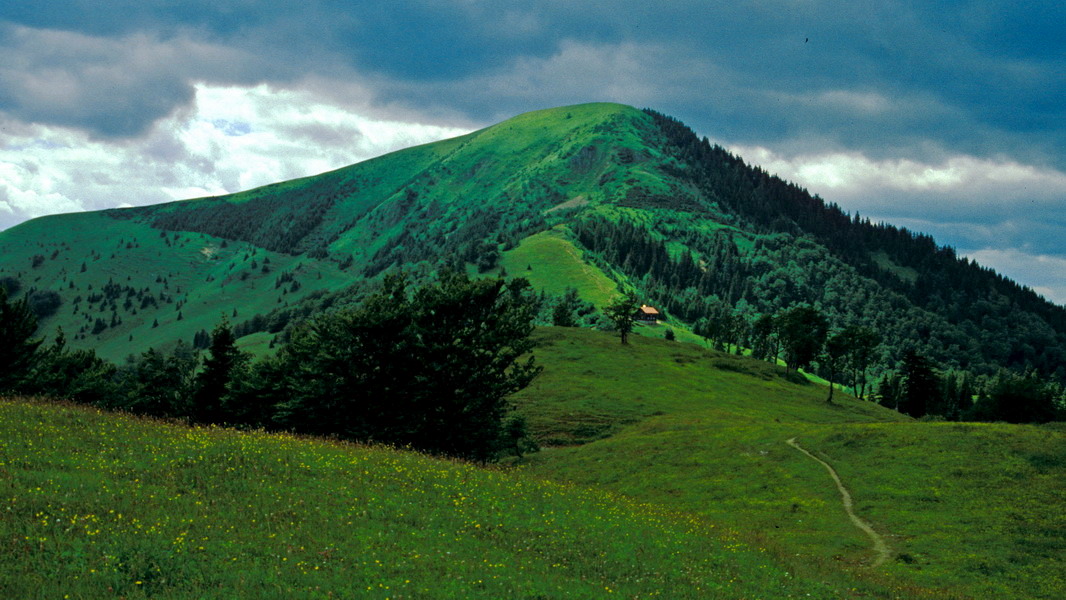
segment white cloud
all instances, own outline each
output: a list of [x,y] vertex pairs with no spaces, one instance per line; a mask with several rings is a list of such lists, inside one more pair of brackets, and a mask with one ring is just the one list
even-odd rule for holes
[[93,139],[76,129],[23,123],[0,115],[0,228],[6,228],[24,220],[46,214],[144,204],[225,193],[330,170],[402,148],[467,133],[465,129],[365,116],[369,111],[356,111],[320,95],[261,85],[254,87],[225,87],[196,84],[194,105],[157,122],[146,135],[132,140],[120,141]]
[[787,155],[759,146],[733,146],[729,149],[746,160],[799,185],[850,211],[857,211],[869,217],[896,223],[907,220],[922,220],[941,223],[949,221],[988,225],[1022,217],[1031,222],[1060,220],[1066,212],[1066,173],[1051,168],[1028,165],[1006,157],[988,158],[958,155],[932,162],[903,158],[876,160],[858,152],[833,152]]
[[809,188],[815,192],[855,194],[864,190],[887,189],[910,192],[962,192],[981,189],[987,192],[969,197],[976,202],[986,201],[994,193],[997,198],[1027,197],[1062,198],[1066,193],[1066,172],[1022,164],[1009,159],[986,159],[969,156],[954,156],[938,163],[926,163],[908,159],[873,160],[857,152],[835,152],[785,157],[764,147],[732,146],[730,150],[771,172]]

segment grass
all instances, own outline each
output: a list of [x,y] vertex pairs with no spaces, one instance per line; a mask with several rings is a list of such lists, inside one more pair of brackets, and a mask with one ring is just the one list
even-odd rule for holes
[[735,535],[697,517],[629,500],[608,492],[537,480],[526,473],[497,471],[390,449],[212,428],[191,428],[69,406],[10,399],[0,401],[0,469],[4,488],[0,538],[7,559],[0,568],[0,589],[17,598],[345,598],[665,598],[838,597],[846,591],[820,582],[797,580],[762,550],[737,543]]
[[897,547],[895,568],[917,583],[927,585],[950,583],[980,598],[1059,598],[1066,589],[1066,515],[1063,511],[1063,483],[1066,472],[1066,431],[1059,425],[1038,426],[991,423],[910,423],[893,425],[869,424],[829,428],[809,434],[806,441],[836,463],[836,467],[862,501],[858,506],[883,527]]
[[[1066,535],[1061,482],[1066,475],[1066,433],[1060,428],[985,424],[920,423],[872,404],[839,393],[833,406],[826,406],[824,386],[784,376],[781,368],[688,345],[637,336],[624,348],[612,335],[550,328],[541,334],[546,347],[537,356],[546,368],[543,375],[515,398],[542,441],[551,446],[531,459],[531,472],[553,479],[592,486],[707,519],[737,533],[739,542],[764,548],[796,574],[902,598],[1059,598],[1065,589]],[[834,465],[855,498],[857,513],[888,539],[894,560],[879,569],[867,568],[873,559],[868,538],[848,522],[837,491],[823,467],[783,443],[792,437]]]
[[901,266],[892,261],[885,251],[880,251],[871,254],[871,257],[880,268],[895,275],[905,282],[913,284],[918,280],[918,272],[912,268]]
[[[56,315],[42,320],[40,334],[49,337],[61,326],[73,347],[93,347],[101,357],[117,362],[149,347],[170,348],[180,339],[190,343],[196,331],[211,331],[224,315],[234,325],[255,314],[296,303],[314,292],[340,289],[350,284],[350,278],[329,262],[271,252],[245,244],[192,233],[168,233],[165,239],[159,231],[137,221],[117,220],[100,213],[78,213],[31,221],[6,231],[0,237],[0,275],[14,275],[23,282],[23,294],[33,288],[56,291],[63,300]],[[143,308],[135,297],[129,309],[124,307],[125,293],[116,301],[115,311],[90,306],[86,300],[110,282],[138,290],[148,290],[150,296],[168,295],[173,301]],[[288,286],[276,287],[277,278],[286,271],[297,274],[302,287],[291,293]],[[109,321],[114,313],[122,322],[95,335],[90,332],[96,318]],[[36,254],[46,257],[39,267],[32,269],[30,258]],[[263,272],[262,265],[269,259],[269,271]]]
[[[213,428],[191,428],[75,407],[14,400],[0,401],[0,543],[11,558],[0,569],[0,587],[14,597],[197,597],[554,598],[558,597],[783,598],[1059,598],[1066,587],[1061,483],[1066,472],[1066,427],[925,423],[841,394],[834,406],[825,404],[825,388],[770,364],[640,335],[623,347],[613,335],[587,330],[543,328],[537,356],[546,371],[513,399],[546,449],[502,470],[442,460],[400,450]],[[893,559],[875,569],[869,541],[845,516],[839,494],[822,466],[783,443],[791,437],[835,467],[853,496],[857,513],[888,540]]]
[[534,288],[556,295],[563,295],[569,287],[577,289],[579,297],[599,307],[606,306],[617,293],[617,285],[600,270],[583,259],[583,251],[579,249],[557,228],[530,236],[522,240],[517,247],[502,254],[501,264],[511,276],[527,278]]

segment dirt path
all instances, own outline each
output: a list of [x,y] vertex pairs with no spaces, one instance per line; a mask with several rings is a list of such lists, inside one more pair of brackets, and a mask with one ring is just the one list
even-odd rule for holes
[[833,478],[841,495],[844,508],[853,524],[871,538],[876,556],[872,566],[877,567],[885,563],[890,557],[891,552],[883,537],[872,529],[870,525],[857,516],[853,509],[853,502],[850,494],[843,484],[838,474],[833,467],[797,444],[794,438],[789,438],[786,443],[824,466]]

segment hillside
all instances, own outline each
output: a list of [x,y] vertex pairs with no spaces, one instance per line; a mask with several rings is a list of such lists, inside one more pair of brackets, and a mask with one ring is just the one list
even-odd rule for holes
[[0,586],[10,598],[316,598],[339,597],[398,598],[668,598],[839,597],[846,589],[830,584],[796,578],[759,549],[746,546],[705,520],[598,491],[541,481],[523,474],[492,471],[400,451],[221,429],[188,428],[68,406],[46,405],[0,399],[0,472],[8,489],[0,531],[10,559],[0,566]]
[[[534,474],[604,489],[707,519],[737,533],[740,541],[765,548],[795,573],[827,581],[850,576],[897,591],[903,598],[1057,598],[1065,588],[1066,522],[1062,512],[1061,478],[1066,475],[1066,433],[1060,425],[1034,426],[918,422],[868,402],[842,397],[828,407],[824,387],[785,376],[782,369],[758,361],[705,350],[691,345],[642,338],[627,348],[602,333],[554,328],[541,332],[544,375],[514,398],[544,443],[562,444],[535,455],[529,468]],[[856,511],[886,538],[892,555],[888,563],[873,570],[870,541],[846,519],[838,493],[824,468],[784,443],[792,438],[833,465],[856,501]]]
[[[924,423],[843,394],[827,405],[824,388],[764,362],[645,336],[624,347],[611,334],[572,328],[545,328],[537,333],[542,376],[512,399],[545,449],[515,462],[516,469],[488,469],[401,451],[277,435],[180,426],[71,406],[0,400],[0,473],[10,493],[0,533],[20,559],[0,567],[0,587],[26,597],[166,597],[254,595],[261,597],[321,597],[368,594],[372,597],[539,597],[904,598],[1058,598],[1066,585],[1062,578],[1065,531],[1060,484],[1066,473],[1066,432],[1059,425]],[[888,543],[888,561],[876,567],[870,541],[848,521],[839,494],[823,467],[785,443],[792,439],[833,466],[855,500],[855,509]]]
[[894,370],[908,350],[923,354],[941,368],[992,376],[998,368],[1034,369],[1046,378],[1066,382],[1066,311],[921,235],[850,215],[702,140],[675,119],[614,104],[588,104],[529,113],[462,137],[408,149],[332,172],[230,195],[138,208],[40,218],[0,233],[0,281],[37,307],[44,336],[62,326],[72,347],[92,348],[113,362],[154,347],[201,340],[223,314],[236,326],[245,346],[263,354],[288,324],[324,308],[357,300],[386,270],[405,269],[417,279],[431,278],[446,264],[482,273],[526,277],[553,302],[570,287],[584,300],[600,307],[619,291],[634,290],[643,301],[660,306],[682,332],[707,319],[735,318],[740,325],[720,334],[717,343],[756,346],[754,320],[803,303],[816,307],[835,329],[858,323],[880,333],[883,339],[875,359],[874,375]]

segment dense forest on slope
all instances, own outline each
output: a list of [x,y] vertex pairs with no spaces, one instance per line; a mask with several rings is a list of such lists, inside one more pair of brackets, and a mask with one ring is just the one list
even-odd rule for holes
[[[931,236],[846,214],[837,206],[746,162],[703,138],[677,120],[648,110],[683,166],[676,175],[687,180],[758,234],[786,236],[763,246],[773,263],[786,266],[794,256],[798,267],[784,280],[787,292],[833,259],[874,283],[885,293],[902,296],[910,306],[930,315],[911,314],[897,302],[884,302],[882,310],[895,315],[910,339],[939,360],[966,368],[987,368],[997,365],[1018,369],[1030,367],[1066,380],[1066,309],[1046,301],[1031,290],[936,243]],[[830,256],[806,257],[802,237],[808,237],[827,250]],[[764,306],[770,301],[770,290],[755,288],[753,301]],[[792,300],[813,302],[821,300],[812,289]],[[852,309],[853,316],[877,317]],[[863,286],[859,281],[847,287]]]

